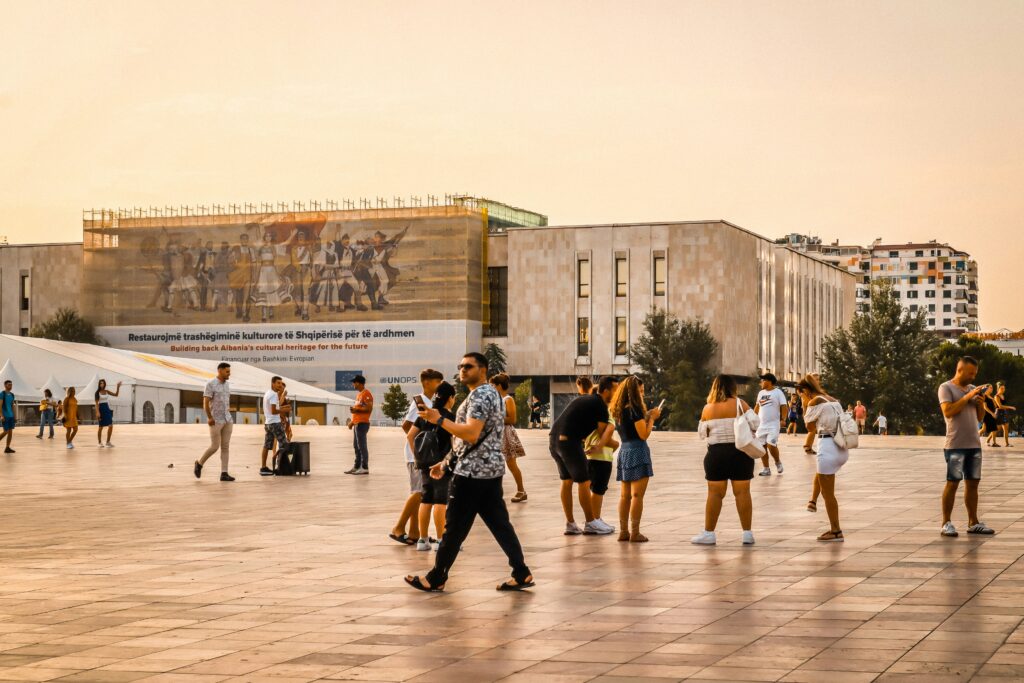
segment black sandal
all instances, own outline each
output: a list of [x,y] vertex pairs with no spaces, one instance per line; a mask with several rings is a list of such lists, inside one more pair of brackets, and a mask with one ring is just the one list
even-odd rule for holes
[[531,580],[528,580],[524,582],[520,582],[513,578],[511,581],[503,583],[497,586],[496,590],[504,592],[518,592],[536,586],[535,582]]
[[406,534],[397,535],[393,533],[389,534],[390,539],[404,545],[415,545],[417,541],[412,539]]
[[411,577],[407,576],[403,578],[407,584],[418,590],[425,592],[444,592],[444,585],[433,587],[428,586],[424,584],[419,576],[413,576]]

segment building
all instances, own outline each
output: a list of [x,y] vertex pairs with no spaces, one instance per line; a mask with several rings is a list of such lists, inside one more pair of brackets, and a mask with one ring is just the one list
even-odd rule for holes
[[82,272],[82,242],[64,243],[13,245],[0,245],[0,333],[27,336],[33,326],[49,318],[62,306],[78,307]]
[[846,324],[854,314],[856,278],[845,270],[721,220],[549,227],[547,216],[486,199],[454,195],[428,205],[368,208],[368,201],[342,209],[254,212],[254,207],[222,209],[106,210],[85,213],[82,244],[0,248],[1,277],[28,273],[29,311],[2,314],[1,331],[18,336],[60,304],[75,304],[112,346],[146,354],[248,363],[336,394],[353,396],[352,376],[363,373],[378,399],[395,383],[411,394],[417,390],[419,370],[430,365],[454,376],[457,358],[492,341],[504,347],[513,376],[534,379],[537,395],[564,395],[575,376],[630,372],[628,350],[641,334],[645,315],[655,307],[681,318],[703,317],[720,343],[718,367],[741,377],[768,370],[787,381],[818,370],[816,354],[824,335]]
[[924,311],[927,327],[943,338],[952,339],[965,333],[978,331],[978,266],[969,254],[933,240],[925,243],[885,244],[878,238],[869,248],[854,245],[822,244],[819,237],[791,234],[779,241],[796,250],[848,270],[858,278],[856,305],[859,312],[870,312],[871,285],[880,282],[892,284],[894,294],[910,312]]
[[1005,352],[1020,356],[1024,356],[1024,330],[1014,332],[1006,328],[988,333],[967,333],[969,337],[977,339],[993,345]]

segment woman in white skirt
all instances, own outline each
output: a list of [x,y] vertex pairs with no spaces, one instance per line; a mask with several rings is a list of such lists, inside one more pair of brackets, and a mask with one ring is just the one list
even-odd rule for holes
[[804,420],[809,434],[815,434],[817,445],[817,468],[812,491],[812,497],[807,506],[809,511],[816,511],[819,491],[824,500],[830,524],[830,530],[820,535],[817,540],[824,542],[843,542],[844,538],[839,521],[839,507],[835,492],[835,476],[847,461],[849,456],[848,450],[841,448],[835,443],[833,436],[836,432],[843,409],[838,400],[825,393],[816,377],[808,374],[796,385],[796,389],[804,405]]

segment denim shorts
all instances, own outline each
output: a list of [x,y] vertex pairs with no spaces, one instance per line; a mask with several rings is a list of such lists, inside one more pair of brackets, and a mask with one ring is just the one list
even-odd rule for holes
[[947,481],[975,480],[981,480],[982,460],[982,452],[980,448],[970,449],[945,449],[944,454],[947,465]]

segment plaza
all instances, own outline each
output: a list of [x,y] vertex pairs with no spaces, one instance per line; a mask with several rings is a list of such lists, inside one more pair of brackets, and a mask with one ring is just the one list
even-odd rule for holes
[[[507,595],[494,589],[509,574],[504,557],[481,523],[475,527],[442,595],[417,593],[402,582],[403,575],[425,573],[435,553],[418,552],[386,538],[408,490],[399,428],[370,430],[370,477],[343,476],[352,461],[351,433],[343,427],[295,427],[295,438],[312,442],[311,476],[263,479],[256,474],[263,427],[237,424],[230,453],[234,483],[219,483],[215,458],[197,482],[191,464],[209,442],[204,425],[117,425],[112,449],[96,449],[93,428],[84,426],[71,452],[61,439],[37,441],[34,426],[17,429],[13,454],[0,461],[5,491],[0,516],[0,680],[201,683],[241,681],[285,683],[320,680],[545,682],[710,680],[815,682],[1015,680],[1024,677],[1024,478],[1021,447],[986,450],[980,517],[998,532],[994,537],[968,537],[960,498],[954,513],[961,537],[939,537],[939,502],[944,476],[940,437],[865,437],[836,481],[846,543],[819,544],[814,537],[828,525],[824,514],[805,511],[815,464],[800,448],[804,435],[782,437],[785,475],[754,479],[754,547],[743,547],[731,497],[724,504],[717,547],[694,547],[688,540],[704,526],[703,444],[692,434],[658,432],[651,438],[655,475],[648,491],[643,525],[648,544],[618,543],[614,537],[564,537],[554,464],[547,454],[547,431],[520,431],[528,456],[522,463],[530,501],[509,508],[538,586],[528,592]],[[605,501],[605,519],[615,520],[616,484]]]

